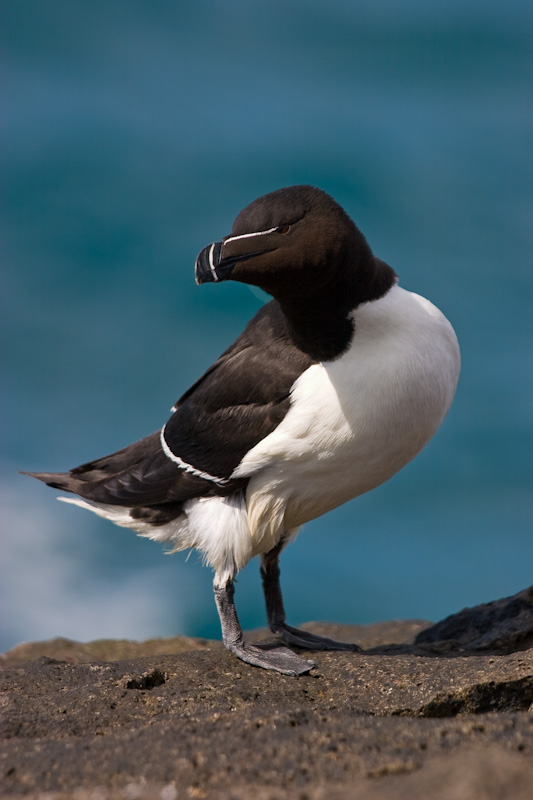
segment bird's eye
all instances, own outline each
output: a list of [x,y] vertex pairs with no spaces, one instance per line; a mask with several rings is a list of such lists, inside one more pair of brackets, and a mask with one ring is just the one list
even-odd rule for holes
[[291,225],[289,224],[284,224],[286,225],[279,226],[275,231],[281,234],[288,234],[291,229]]

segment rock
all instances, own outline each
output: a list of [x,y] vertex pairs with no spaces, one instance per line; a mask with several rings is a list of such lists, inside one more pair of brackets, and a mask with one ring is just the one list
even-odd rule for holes
[[501,798],[512,798],[512,800],[531,800],[533,781],[533,764],[526,761],[519,753],[490,744],[486,747],[469,747],[438,758],[423,765],[421,769],[405,776],[399,781],[394,777],[387,777],[377,785],[365,787],[363,791],[352,796],[352,800],[497,800]]
[[[217,649],[224,650],[222,642],[184,636],[151,639],[141,642],[103,639],[87,643],[81,643],[65,638],[58,637],[48,641],[25,643],[18,645],[9,651],[0,655],[0,665],[12,664],[46,657],[69,663],[82,663],[92,661],[114,661],[152,655],[170,655],[192,650]],[[303,628],[324,635],[328,632],[332,636],[341,640],[357,642],[364,648],[378,647],[393,641],[408,644],[412,643],[419,632],[432,624],[426,621],[412,620],[377,623],[369,626],[313,622],[301,625]],[[252,641],[264,640],[271,635],[267,628],[247,632],[247,638]]]
[[[493,642],[490,653],[470,650],[465,638],[448,652],[438,651],[439,639],[420,643],[424,622],[389,623],[367,627],[308,624],[307,629],[364,643],[365,653],[320,653],[320,666],[309,675],[292,678],[254,668],[237,661],[216,642],[175,639],[116,645],[131,657],[111,661],[115,644],[93,643],[106,656],[95,662],[92,647],[58,640],[5,654],[2,671],[3,706],[2,797],[20,797],[63,800],[176,800],[182,798],[281,800],[436,800],[529,800],[533,783],[533,650],[510,651],[502,605],[491,604],[460,614],[493,619],[493,629],[463,626],[478,638]],[[516,642],[521,640],[514,613],[512,625]],[[502,601],[513,615],[516,603]],[[35,660],[23,660],[29,653],[42,655]],[[500,610],[486,616],[489,606]]]
[[209,648],[222,648],[222,644],[204,639],[197,639],[185,636],[152,639],[141,642],[137,642],[129,640],[113,640],[105,639],[82,643],[59,637],[48,641],[25,643],[19,645],[6,653],[0,655],[0,664],[4,665],[38,659],[44,657],[51,658],[68,663],[82,663],[92,661],[114,661],[152,655],[163,655],[174,654],[190,650],[199,650]]
[[438,644],[443,649],[453,650],[508,652],[533,647],[533,586],[516,595],[472,608],[468,608],[419,633],[416,638],[416,644]]

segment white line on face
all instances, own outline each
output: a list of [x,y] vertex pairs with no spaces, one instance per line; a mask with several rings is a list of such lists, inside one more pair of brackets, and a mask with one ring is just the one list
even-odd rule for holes
[[233,236],[230,237],[224,241],[224,244],[240,239],[264,235],[269,234],[277,230],[278,228],[274,227],[267,230],[256,232]]

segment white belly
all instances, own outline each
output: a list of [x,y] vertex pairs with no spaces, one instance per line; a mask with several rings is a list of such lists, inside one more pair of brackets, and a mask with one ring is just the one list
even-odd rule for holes
[[420,296],[395,286],[383,299],[362,305],[355,313],[356,332],[349,350],[337,360],[312,366],[293,384],[291,409],[279,427],[248,453],[235,472],[235,476],[252,476],[247,491],[248,523],[255,553],[265,552],[277,543],[281,532],[290,530],[383,483],[414,457],[434,434],[450,406],[456,389],[460,366],[459,348],[453,328],[437,308]]

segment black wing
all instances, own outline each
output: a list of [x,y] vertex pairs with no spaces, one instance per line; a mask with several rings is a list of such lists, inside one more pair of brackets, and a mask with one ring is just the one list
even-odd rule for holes
[[[314,362],[292,343],[284,316],[276,301],[271,301],[260,310],[237,340],[179,400],[164,432],[165,442],[172,453],[190,468],[182,468],[164,452],[157,432],[111,455],[82,465],[66,473],[32,473],[36,477],[57,488],[72,492],[93,501],[137,508],[136,516],[155,517],[162,522],[187,499],[208,494],[229,494],[244,486],[247,480],[228,480],[246,453],[277,427],[289,409],[291,388],[298,376]],[[213,481],[192,473],[191,468],[220,480]]]
[[291,389],[295,380],[314,362],[295,346],[290,337],[285,317],[276,301],[271,301],[260,310],[237,340],[191,388],[177,402],[175,412],[166,425],[165,439],[171,451],[196,469],[219,478],[228,478],[248,451],[277,427],[289,410]]
[[204,494],[208,488],[205,481],[178,468],[163,452],[160,441],[160,430],[123,449],[102,458],[82,464],[66,473],[24,473],[43,481],[53,488],[74,493],[91,501],[132,507],[164,503],[183,503],[186,499]]

